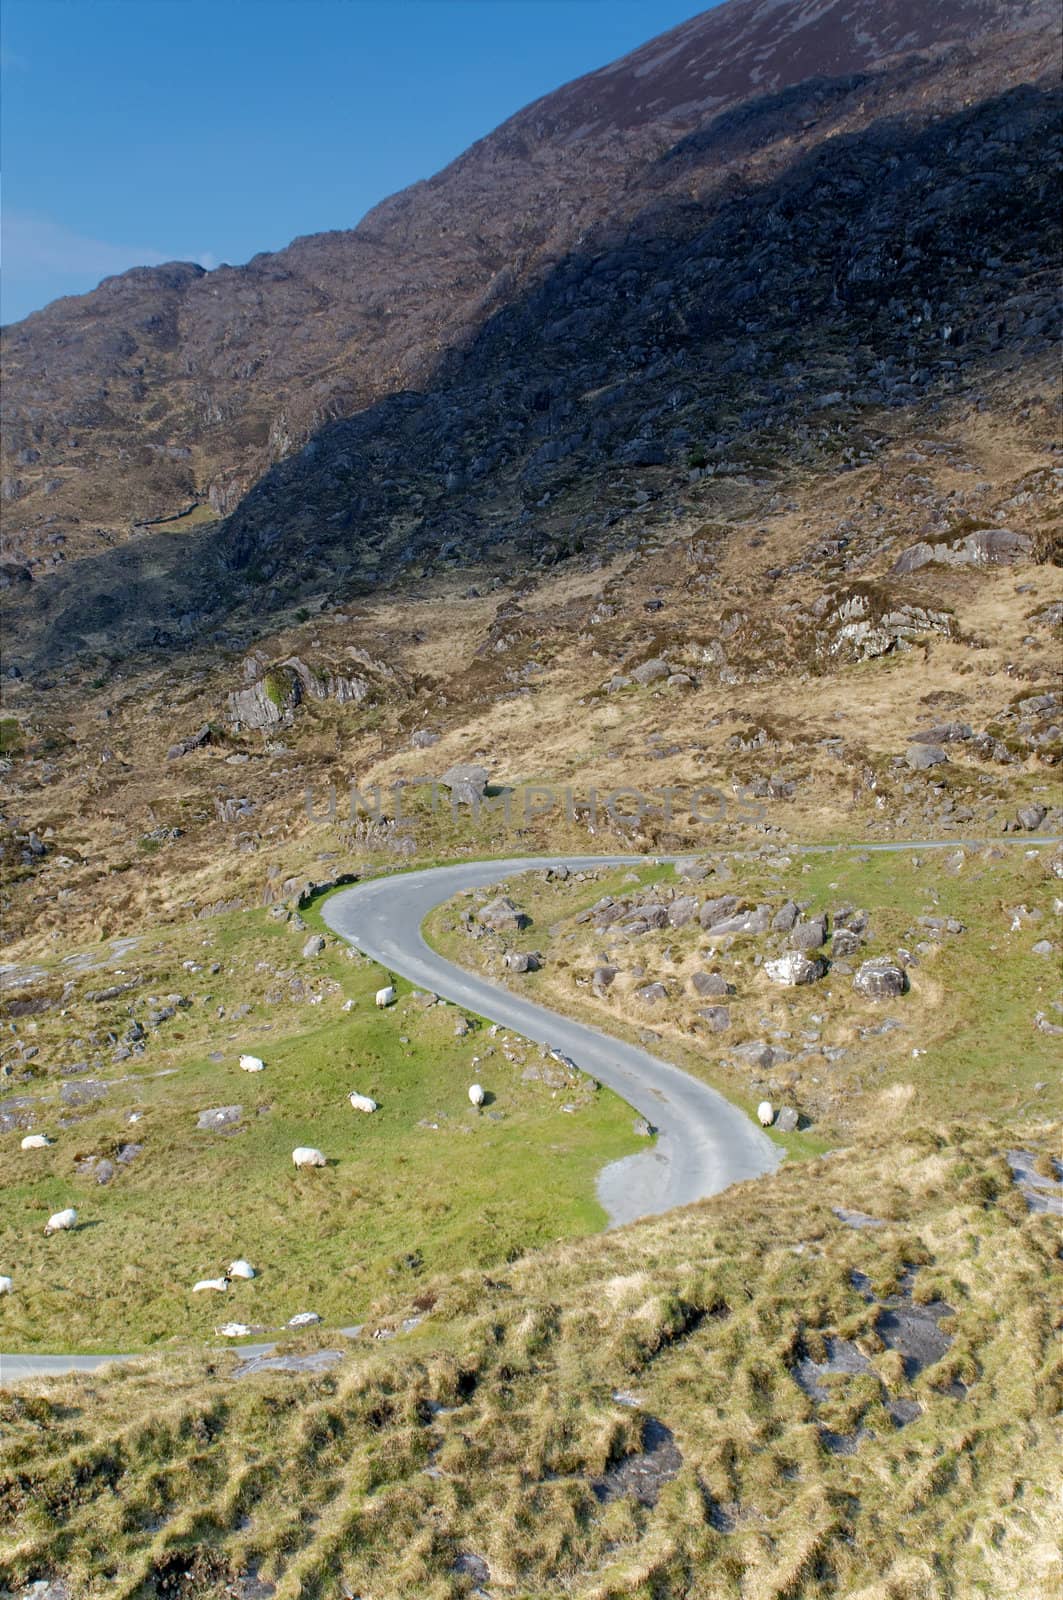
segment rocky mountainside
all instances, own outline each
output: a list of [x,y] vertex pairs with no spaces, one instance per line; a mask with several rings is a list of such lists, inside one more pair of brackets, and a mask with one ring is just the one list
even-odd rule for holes
[[[133,271],[50,307],[4,333],[6,586],[26,627],[25,661],[120,634],[126,646],[189,638],[250,597],[257,612],[325,588],[361,586],[436,562],[532,548],[561,555],[625,512],[633,492],[661,496],[660,469],[715,466],[798,427],[806,455],[869,407],[897,405],[960,381],[1012,338],[1044,342],[1051,330],[1051,86],[1058,44],[1054,5],[954,0],[930,8],[819,0],[733,0],[522,111],[436,177],[384,202],[351,232],[316,235],[242,266],[206,273],[189,263]],[[631,470],[658,474],[633,490]]]

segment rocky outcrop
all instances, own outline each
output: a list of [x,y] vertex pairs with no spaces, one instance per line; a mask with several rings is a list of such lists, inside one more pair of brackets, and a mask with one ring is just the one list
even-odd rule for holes
[[932,543],[922,541],[905,550],[891,569],[895,575],[909,574],[931,564],[981,567],[1013,564],[1018,560],[1030,557],[1033,547],[1032,538],[1006,528],[990,528],[976,531],[952,540],[945,540]]

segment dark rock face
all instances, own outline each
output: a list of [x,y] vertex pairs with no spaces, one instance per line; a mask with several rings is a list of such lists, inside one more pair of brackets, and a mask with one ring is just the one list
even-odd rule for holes
[[682,1456],[669,1429],[656,1418],[647,1417],[643,1426],[642,1451],[625,1457],[590,1485],[596,1498],[603,1503],[629,1495],[647,1508],[656,1505],[662,1487],[676,1477],[682,1466]]
[[[190,264],[135,270],[4,332],[11,561],[33,577],[3,591],[17,615],[27,664],[78,650],[87,635],[104,632],[143,650],[187,644],[233,610],[264,628],[270,611],[328,583],[334,595],[463,560],[558,560],[626,517],[634,494],[656,496],[687,476],[687,439],[704,437],[706,417],[741,414],[710,440],[713,462],[725,462],[751,434],[802,461],[839,446],[858,407],[902,408],[951,392],[980,362],[1015,340],[1043,350],[1051,338],[1055,216],[1050,78],[1055,69],[1055,8],[1045,0],[944,0],[932,7],[806,1],[779,8],[734,0],[517,115],[436,178],[384,203],[355,230],[296,241],[288,250],[207,275]],[[892,648],[909,624],[860,620],[847,647],[865,653]],[[148,526],[198,501],[227,519],[205,530]],[[998,558],[1005,529],[960,536],[967,565]],[[129,547],[107,553],[107,540],[136,521],[142,531]],[[842,344],[852,357],[843,375],[828,355]],[[43,496],[56,476],[69,480],[62,496]]]

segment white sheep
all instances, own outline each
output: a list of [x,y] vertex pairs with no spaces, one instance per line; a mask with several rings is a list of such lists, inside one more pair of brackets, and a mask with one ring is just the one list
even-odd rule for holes
[[353,1091],[349,1096],[349,1101],[353,1109],[369,1114],[379,1109],[377,1102],[370,1097]]
[[13,1280],[10,1276],[0,1275],[0,1295],[7,1294],[13,1292]]
[[259,1058],[255,1056],[247,1054],[242,1054],[239,1059],[240,1068],[248,1072],[257,1073],[265,1070],[265,1063]]
[[292,1151],[292,1161],[297,1168],[310,1167],[325,1167],[327,1163],[325,1155],[318,1149],[311,1147],[298,1147]]
[[477,1083],[473,1083],[468,1090],[468,1096],[470,1101],[473,1106],[479,1108],[484,1104],[485,1098],[485,1092],[482,1086]]
[[382,988],[376,992],[375,999],[376,1006],[381,1008],[389,1006],[394,1003],[396,996],[396,992],[394,986],[389,985]]
[[56,1232],[72,1230],[76,1227],[78,1214],[76,1208],[70,1207],[55,1213],[50,1217],[44,1229],[45,1238]]
[[232,1262],[228,1268],[226,1276],[230,1279],[252,1280],[256,1275],[255,1269],[245,1259],[241,1258]]
[[230,1338],[240,1338],[249,1335],[252,1331],[250,1326],[242,1323],[234,1322],[229,1322],[215,1329],[217,1335]]
[[757,1111],[758,1120],[761,1126],[766,1127],[770,1127],[774,1120],[774,1109],[770,1102],[766,1101],[762,1101],[758,1106]]
[[192,1293],[197,1293],[205,1291],[214,1291],[225,1292],[229,1286],[229,1279],[228,1274],[218,1278],[201,1280],[194,1284]]
[[54,1142],[46,1135],[38,1133],[28,1135],[23,1138],[21,1142],[21,1150],[31,1150],[47,1148]]

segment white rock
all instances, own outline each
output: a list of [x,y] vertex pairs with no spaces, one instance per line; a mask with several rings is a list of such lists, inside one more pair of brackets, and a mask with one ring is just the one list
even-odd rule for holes
[[311,1147],[298,1147],[292,1151],[292,1159],[297,1168],[308,1167],[325,1167],[327,1163],[325,1155],[318,1149]]
[[74,1229],[76,1225],[78,1214],[76,1208],[70,1207],[55,1213],[49,1218],[44,1230],[46,1238],[56,1231],[66,1231]]
[[480,1107],[484,1104],[485,1096],[484,1090],[480,1084],[474,1083],[468,1088],[468,1096],[472,1105],[476,1107]]
[[229,1322],[217,1328],[216,1333],[220,1336],[234,1338],[245,1337],[253,1331],[248,1325],[237,1322]]
[[774,1109],[770,1102],[766,1101],[762,1101],[757,1108],[757,1115],[760,1126],[767,1127],[771,1126],[774,1120]]
[[265,1063],[259,1058],[255,1056],[247,1054],[240,1055],[239,1064],[242,1069],[248,1072],[257,1073],[265,1070]]
[[377,991],[375,997],[375,1002],[377,1006],[382,1008],[392,1005],[396,998],[396,992],[394,987],[389,985]]
[[220,1278],[201,1280],[194,1284],[192,1292],[197,1293],[205,1291],[212,1291],[225,1292],[228,1287],[228,1280],[225,1276]]
[[25,1136],[21,1142],[21,1149],[26,1150],[43,1149],[51,1145],[53,1141],[47,1136],[39,1133]]
[[379,1109],[377,1102],[370,1097],[353,1091],[349,1096],[349,1100],[353,1109],[369,1114]]
[[228,1278],[248,1280],[255,1278],[256,1272],[249,1262],[241,1258],[232,1262],[228,1269]]
[[290,1318],[287,1324],[288,1328],[294,1328],[312,1325],[320,1322],[321,1318],[319,1314],[312,1311],[297,1314]]
[[13,1280],[10,1276],[0,1275],[0,1295],[7,1294],[13,1292]]
[[799,951],[787,951],[777,959],[766,962],[763,969],[766,975],[775,982],[785,986],[794,986],[811,983],[822,977],[826,970],[826,964],[820,959],[811,959]]

